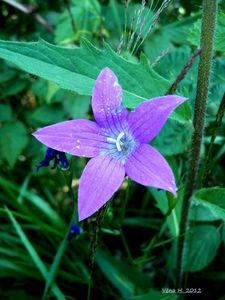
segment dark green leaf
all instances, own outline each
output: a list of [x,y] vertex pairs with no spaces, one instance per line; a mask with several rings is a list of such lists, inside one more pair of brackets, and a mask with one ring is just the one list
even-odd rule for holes
[[208,208],[208,209],[215,218],[225,220],[225,188],[213,187],[211,188],[205,188],[198,191],[192,196],[193,201],[197,204],[203,205],[204,206]]
[[64,120],[65,113],[63,110],[62,105],[58,103],[54,103],[54,104],[42,106],[32,111],[34,112],[27,114],[27,121],[32,125],[37,127],[38,126],[42,126],[59,122]]
[[28,141],[28,137],[26,128],[25,127],[21,122],[17,121],[15,122],[5,124],[1,129],[0,127],[0,150],[1,148],[0,157],[0,161],[2,162],[6,161],[9,165],[11,167],[13,167],[18,157],[22,152],[27,145]]
[[163,128],[158,136],[156,137],[152,143],[162,154],[168,156],[177,154],[182,153],[187,150],[190,145],[192,132],[192,124],[189,122],[182,123],[174,121],[169,119],[166,124]]
[[214,226],[208,225],[196,225],[191,228],[188,233],[184,251],[184,270],[191,272],[195,272],[201,270],[207,266],[213,260],[216,255],[218,249],[221,242],[221,238],[218,230]]
[[12,110],[10,105],[6,104],[0,104],[0,122],[4,122],[11,121],[13,117],[13,115]]

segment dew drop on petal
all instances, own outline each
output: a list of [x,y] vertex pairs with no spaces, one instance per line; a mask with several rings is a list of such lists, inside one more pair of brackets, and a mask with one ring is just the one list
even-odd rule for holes
[[117,80],[113,83],[113,87],[119,86],[119,84]]

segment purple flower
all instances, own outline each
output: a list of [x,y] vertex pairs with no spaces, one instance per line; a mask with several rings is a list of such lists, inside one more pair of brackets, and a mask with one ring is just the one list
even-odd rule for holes
[[121,105],[122,97],[122,89],[115,75],[109,68],[105,68],[101,72],[96,81],[93,92],[92,101],[92,108],[96,122],[83,119],[72,120],[63,122],[40,129],[33,134],[41,142],[47,146],[59,151],[66,152],[76,156],[80,156],[92,158],[87,164],[80,179],[80,183],[78,193],[78,212],[80,221],[90,216],[102,207],[113,195],[118,190],[122,183],[126,174],[133,180],[145,186],[150,186],[169,191],[176,196],[176,186],[174,177],[171,168],[159,152],[148,144],[159,132],[170,114],[173,110],[187,99],[175,95],[171,95],[155,98],[142,103],[133,112],[129,112]]
[[58,151],[54,149],[50,148],[49,147],[46,151],[44,160],[42,160],[36,167],[37,172],[41,167],[47,167],[49,166],[51,161],[54,160],[54,163],[52,169],[54,169],[60,164],[62,169],[66,170],[69,166],[69,165],[68,161],[64,152]]

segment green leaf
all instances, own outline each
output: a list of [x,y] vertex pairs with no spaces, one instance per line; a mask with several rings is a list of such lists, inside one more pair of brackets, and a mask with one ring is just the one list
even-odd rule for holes
[[67,238],[63,239],[60,245],[54,258],[53,262],[47,275],[47,277],[44,292],[43,299],[46,299],[46,296],[49,289],[53,286],[57,272],[59,268],[60,263],[66,249],[66,247],[68,243]]
[[197,226],[193,226],[188,232],[184,250],[184,268],[186,271],[193,272],[200,271],[209,264],[213,260],[216,255],[218,249],[221,242],[221,238],[218,230],[214,226],[208,225],[199,225]]
[[[38,254],[30,242],[19,223],[17,221],[14,217],[10,210],[7,208],[5,208],[5,210],[9,217],[16,230],[16,231],[19,236],[21,240],[21,241],[27,250],[31,258],[38,269],[44,278],[47,279],[47,269],[45,265],[40,258]],[[62,293],[59,288],[55,285],[53,285],[52,290],[57,299],[61,300],[65,299],[64,295]]]
[[185,102],[173,112],[170,118],[177,121],[181,123],[187,124],[188,122],[191,123],[192,123],[192,111],[188,102]]
[[72,17],[75,21],[75,26],[76,30],[75,33],[71,23],[71,17],[67,10],[66,10],[59,16],[59,20],[56,28],[55,37],[55,42],[62,45],[67,44],[80,39],[80,36],[89,35],[97,32],[100,24],[101,19],[100,12],[100,6],[97,0],[76,0],[71,3],[70,10]]
[[27,114],[27,121],[33,126],[41,126],[56,123],[64,120],[65,113],[62,108],[62,105],[59,103],[54,103],[54,104],[42,106],[34,110],[31,113]]
[[[215,31],[215,36],[214,49],[217,51],[225,52],[225,41],[224,37],[225,27],[225,13],[221,12],[218,16]],[[195,22],[189,33],[189,41],[192,45],[199,46],[200,44],[201,25],[201,21],[200,19],[196,22]]]
[[213,187],[211,188],[205,188],[198,191],[192,196],[193,201],[198,205],[202,205],[208,208],[211,213],[215,218],[225,220],[225,200],[224,202],[225,196],[225,188]]
[[90,108],[91,100],[89,96],[83,96],[76,94],[73,92],[62,90],[60,90],[57,94],[55,98],[58,99],[64,99],[62,105],[63,103],[64,110],[68,115],[69,117],[74,119],[81,118],[86,118],[89,110]]
[[166,292],[166,289],[163,289],[162,287],[162,292],[157,291],[153,289],[151,290],[147,293],[142,295],[135,296],[131,299],[134,300],[151,300],[149,299],[156,300],[175,300],[177,298],[175,293],[163,292],[165,290]]
[[124,299],[128,300],[131,299],[134,294],[136,288],[145,289],[146,291],[146,286],[150,287],[149,286],[149,278],[147,278],[142,274],[139,273],[134,267],[130,266],[124,262],[116,260],[115,258],[108,253],[104,251],[98,250],[97,252],[96,259],[97,263],[104,274],[112,284],[120,293]]
[[217,215],[215,215],[211,209],[203,204],[197,203],[199,202],[192,201],[192,204],[190,210],[190,219],[193,221],[197,221],[208,222],[212,221],[212,222],[219,219],[221,218]]
[[96,260],[98,264],[102,271],[105,275],[111,282],[120,292],[124,299],[130,299],[131,297],[134,293],[134,285],[130,280],[124,273],[124,271],[121,267],[121,264],[116,261],[113,257],[110,257],[107,253],[102,251],[98,251],[96,256]]
[[[178,237],[179,233],[180,212],[180,205],[181,201],[179,201],[177,205],[175,207],[167,217],[166,222],[171,234],[171,236],[176,237]],[[156,202],[156,205],[165,216],[168,213],[169,209],[169,203],[167,195],[168,194],[164,191],[157,191],[156,189],[150,188],[149,189],[149,190],[153,196]]]
[[175,155],[181,153],[182,153],[187,150],[189,146],[191,141],[192,131],[192,124],[189,122],[183,122],[183,123],[175,121],[176,120],[169,119],[166,124],[163,128],[160,133],[154,140],[151,144],[156,147],[163,155],[168,156]]
[[55,46],[41,40],[39,42],[25,43],[0,41],[0,57],[15,64],[25,71],[56,83],[62,88],[77,92],[82,95],[91,95],[94,83],[99,73],[104,67],[108,66],[116,73],[123,88],[123,101],[125,106],[133,108],[143,101],[159,95],[163,95],[168,89],[171,83],[158,75],[155,71],[149,67],[145,66],[141,63],[137,64],[127,61],[117,54],[105,43],[104,50],[99,50],[87,41],[83,41],[83,47],[74,49]]
[[28,141],[28,137],[26,128],[25,127],[20,121],[16,121],[16,122],[7,123],[0,128],[0,150],[1,148],[0,157],[0,162],[2,162],[6,161],[12,169],[18,157],[27,145]]
[[13,117],[13,115],[12,110],[10,105],[6,104],[0,104],[0,122],[4,122],[11,121]]

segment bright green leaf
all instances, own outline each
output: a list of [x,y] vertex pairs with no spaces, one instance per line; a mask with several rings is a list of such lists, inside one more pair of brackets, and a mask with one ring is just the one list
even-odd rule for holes
[[129,62],[122,58],[117,54],[106,44],[103,50],[99,50],[85,40],[83,47],[74,49],[55,46],[41,40],[39,42],[25,43],[0,41],[0,57],[15,64],[25,71],[56,83],[62,88],[74,91],[82,95],[91,95],[95,80],[103,68],[107,66],[111,68],[116,73],[123,88],[123,101],[126,106],[132,108],[144,101],[156,96],[163,95],[168,89],[171,83],[161,77],[149,67],[145,66],[141,63],[137,64]]

